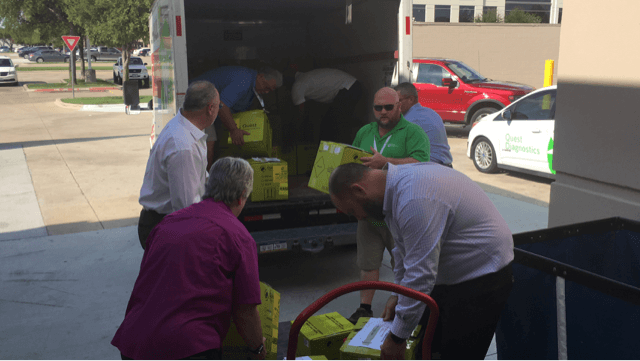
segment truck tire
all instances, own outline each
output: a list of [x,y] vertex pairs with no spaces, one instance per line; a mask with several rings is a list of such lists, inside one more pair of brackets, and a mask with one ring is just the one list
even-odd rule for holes
[[44,61],[44,59],[42,58],[38,58],[35,60],[39,63],[43,63]]
[[118,81],[117,76],[115,72],[113,72],[113,82],[114,84],[118,84]]
[[492,107],[484,107],[475,111],[470,120],[470,125],[474,124],[476,122],[482,117],[500,110],[500,109]]
[[97,62],[97,58],[95,56],[91,56],[91,60],[95,62],[96,60]]
[[68,58],[64,58],[64,62],[67,63],[71,62],[70,61],[70,59]]
[[480,137],[474,141],[471,151],[473,163],[477,170],[483,173],[495,173],[497,170],[497,162],[496,157],[495,150],[491,142],[487,138],[483,137]]

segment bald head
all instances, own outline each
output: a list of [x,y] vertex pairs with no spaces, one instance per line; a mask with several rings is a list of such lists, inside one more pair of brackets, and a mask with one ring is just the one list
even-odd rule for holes
[[389,87],[384,87],[377,91],[374,97],[374,114],[381,132],[388,132],[396,126],[400,119],[401,114],[398,94],[395,90]]
[[394,103],[399,101],[399,97],[398,96],[397,91],[389,87],[384,87],[379,90],[376,93],[374,97],[374,102],[377,100],[386,101],[389,103]]

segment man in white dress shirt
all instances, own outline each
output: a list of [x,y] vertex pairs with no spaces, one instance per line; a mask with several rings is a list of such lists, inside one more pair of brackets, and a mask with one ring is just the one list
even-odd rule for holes
[[[398,166],[389,163],[382,169],[372,169],[360,164],[347,164],[334,169],[328,184],[332,200],[338,209],[359,219],[369,218],[386,223],[395,241],[393,252],[395,263],[395,283],[430,295],[439,306],[440,313],[432,345],[432,358],[449,359],[484,359],[491,342],[501,313],[512,287],[511,263],[514,257],[512,235],[506,222],[481,188],[465,175],[453,169],[429,162]],[[407,340],[418,323],[425,325],[430,314],[424,303],[403,296],[391,295],[382,316],[386,320],[392,320],[391,332],[381,347],[381,358],[386,359],[403,359]]]
[[335,141],[349,144],[354,137],[350,134],[351,128],[360,128],[353,120],[353,114],[356,106],[362,95],[363,90],[360,82],[353,76],[343,71],[336,69],[323,68],[305,72],[296,72],[291,92],[293,104],[299,107],[299,119],[303,115],[305,102],[310,100],[329,105],[329,109],[322,118],[320,136],[322,140]]
[[187,90],[183,106],[175,117],[168,122],[161,132],[152,148],[148,161],[140,194],[139,202],[143,207],[140,216],[138,227],[138,233],[141,245],[144,250],[146,241],[153,228],[168,214],[189,206],[200,201],[203,194],[206,181],[207,152],[205,128],[213,124],[218,114],[220,103],[219,95],[214,85],[208,81],[197,81],[190,84]]

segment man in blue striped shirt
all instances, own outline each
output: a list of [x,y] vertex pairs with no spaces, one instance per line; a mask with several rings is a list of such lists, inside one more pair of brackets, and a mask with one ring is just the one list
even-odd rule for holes
[[444,124],[441,117],[435,111],[420,104],[417,90],[414,85],[408,82],[404,82],[393,88],[397,91],[399,98],[401,111],[406,120],[420,126],[428,136],[430,145],[430,161],[438,163],[452,168],[452,157]]
[[[481,188],[465,175],[455,170],[432,163],[418,163],[407,165],[388,164],[382,169],[371,169],[361,164],[345,164],[334,170],[328,183],[332,200],[338,209],[359,219],[372,219],[386,223],[395,241],[393,252],[395,263],[394,273],[396,283],[430,295],[439,306],[440,314],[432,347],[432,356],[444,359],[484,359],[491,342],[501,311],[505,305],[512,286],[511,263],[514,257],[512,235],[505,220]],[[393,320],[391,330],[381,349],[382,358],[399,359],[404,358],[405,341],[419,323],[425,324],[429,316],[424,303],[399,295],[391,295],[382,316],[386,320]]]

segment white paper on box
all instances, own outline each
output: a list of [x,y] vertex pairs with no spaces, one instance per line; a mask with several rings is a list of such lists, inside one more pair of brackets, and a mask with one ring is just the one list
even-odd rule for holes
[[353,338],[349,343],[349,346],[370,348],[371,349],[380,350],[383,343],[390,331],[392,323],[392,321],[384,322],[382,318],[371,318],[367,323]]

